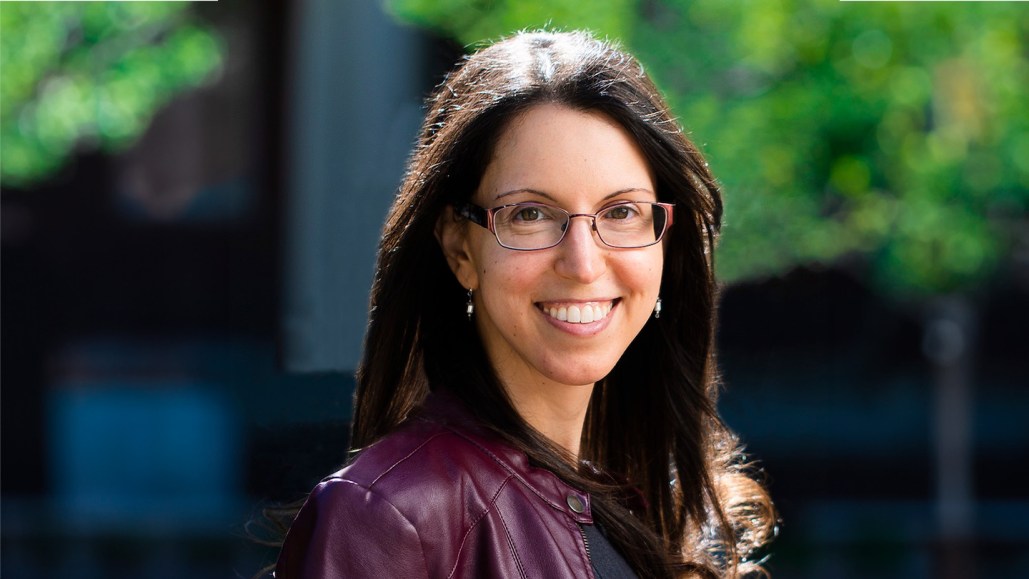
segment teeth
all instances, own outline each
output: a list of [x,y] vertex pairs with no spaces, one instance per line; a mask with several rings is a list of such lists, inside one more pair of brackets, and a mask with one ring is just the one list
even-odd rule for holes
[[586,324],[601,320],[606,317],[613,307],[613,303],[609,303],[602,304],[588,304],[581,306],[574,305],[546,308],[543,310],[550,316],[561,321]]

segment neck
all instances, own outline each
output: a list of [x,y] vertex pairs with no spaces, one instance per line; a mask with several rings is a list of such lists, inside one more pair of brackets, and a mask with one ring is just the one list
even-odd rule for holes
[[507,393],[515,409],[527,423],[557,445],[567,451],[574,460],[578,460],[585,418],[593,388],[593,384],[578,386],[572,386],[552,384],[536,384],[531,387],[506,388]]

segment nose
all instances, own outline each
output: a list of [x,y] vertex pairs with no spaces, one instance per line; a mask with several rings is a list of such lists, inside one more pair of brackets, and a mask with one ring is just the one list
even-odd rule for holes
[[559,254],[555,268],[559,275],[585,284],[597,280],[606,270],[606,262],[605,258],[606,246],[602,246],[594,230],[592,216],[576,216],[580,219],[572,218],[567,225],[568,229],[563,240],[557,247]]

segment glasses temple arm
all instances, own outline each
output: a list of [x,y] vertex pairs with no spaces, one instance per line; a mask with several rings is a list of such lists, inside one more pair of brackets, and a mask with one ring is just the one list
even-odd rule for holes
[[462,204],[454,206],[459,215],[480,226],[488,229],[488,215],[486,210],[471,203]]

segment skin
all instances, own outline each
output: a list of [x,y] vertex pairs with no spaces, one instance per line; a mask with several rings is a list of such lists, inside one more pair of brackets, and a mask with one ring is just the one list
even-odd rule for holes
[[[595,383],[607,375],[652,314],[659,291],[663,261],[662,243],[639,249],[615,249],[601,244],[587,218],[573,218],[563,241],[555,248],[533,251],[515,251],[503,248],[489,230],[456,218],[450,210],[440,221],[437,234],[450,266],[461,285],[474,290],[475,322],[491,362],[514,407],[531,426],[577,457],[587,407]],[[472,201],[485,208],[525,201],[553,204],[572,213],[594,213],[618,200],[657,201],[653,177],[645,159],[630,135],[605,115],[548,103],[534,106],[514,119],[500,136],[493,156]],[[543,310],[555,307],[587,304],[613,306],[606,317],[587,325],[557,321]]]

